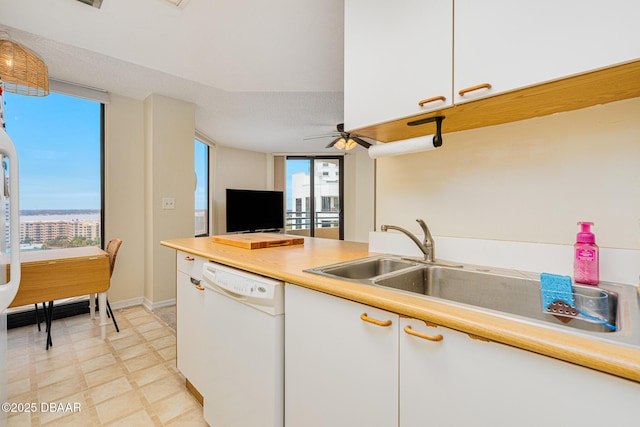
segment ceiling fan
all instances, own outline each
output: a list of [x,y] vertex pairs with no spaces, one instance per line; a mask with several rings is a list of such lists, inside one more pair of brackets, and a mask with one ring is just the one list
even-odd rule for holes
[[350,133],[344,131],[344,124],[342,123],[336,125],[336,132],[331,134],[305,138],[306,140],[313,139],[331,137],[335,138],[325,147],[328,148],[334,148],[347,151],[351,150],[359,145],[367,149],[372,145],[368,142]]

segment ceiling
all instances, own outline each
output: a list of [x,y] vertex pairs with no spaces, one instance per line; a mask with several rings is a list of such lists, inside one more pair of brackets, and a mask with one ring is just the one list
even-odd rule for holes
[[194,103],[196,107],[196,128],[220,145],[268,153],[290,153],[321,152],[332,138],[304,140],[305,137],[331,133],[343,119],[343,0],[190,0],[184,8],[178,8],[166,0],[103,0],[100,10],[75,0],[0,0],[0,31],[5,30],[11,38],[37,53],[48,65],[51,78],[106,90],[111,93],[142,100],[151,94],[158,94]]

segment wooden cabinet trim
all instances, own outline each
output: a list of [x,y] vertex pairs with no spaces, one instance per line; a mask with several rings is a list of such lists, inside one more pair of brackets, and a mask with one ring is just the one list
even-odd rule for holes
[[407,122],[438,116],[446,116],[442,129],[443,133],[456,132],[518,121],[633,98],[640,97],[640,60],[631,62],[521,89],[455,105],[430,112],[348,131],[356,135],[373,139],[382,142],[389,142],[433,134],[436,130],[435,124],[431,123],[420,126],[408,126]]

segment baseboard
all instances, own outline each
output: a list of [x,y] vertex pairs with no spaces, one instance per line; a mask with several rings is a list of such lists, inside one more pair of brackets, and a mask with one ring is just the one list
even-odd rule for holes
[[154,302],[151,301],[145,297],[137,297],[129,299],[114,302],[109,300],[111,306],[113,310],[120,309],[135,306],[141,305],[148,309],[152,311],[156,309],[164,307],[173,306],[177,303],[175,298],[162,301]]
[[146,298],[147,297],[143,298],[142,305],[151,311],[152,311],[159,308],[167,307],[176,305],[176,298],[155,302],[150,301],[150,300]]
[[[57,304],[54,303],[52,318],[54,320],[65,318],[81,314],[85,314],[89,313],[89,303],[87,298],[82,301],[68,302]],[[31,305],[32,309],[7,314],[7,329],[9,329],[36,324],[36,315],[35,306]],[[44,328],[44,312],[42,308],[42,304],[38,304],[39,319],[41,323],[41,328]]]
[[194,396],[199,403],[203,406],[204,402],[204,398],[202,395],[188,379],[185,379],[185,382],[187,390]]
[[133,298],[125,300],[115,301],[117,302],[109,301],[109,302],[111,306],[112,310],[122,309],[125,308],[139,305],[143,305],[143,297],[135,297],[137,298]]
[[[52,316],[54,320],[89,313],[89,299],[85,297],[78,301],[67,301],[58,304],[54,304],[54,307]],[[155,309],[172,306],[176,304],[176,298],[157,302],[153,302],[143,297],[138,297],[110,303],[112,310],[116,310],[136,306],[142,305],[151,311]],[[30,305],[31,309],[10,313],[7,314],[7,328],[10,329],[35,324],[36,322],[36,317],[34,305]],[[39,304],[40,321],[44,324],[44,314],[42,308],[42,304]]]

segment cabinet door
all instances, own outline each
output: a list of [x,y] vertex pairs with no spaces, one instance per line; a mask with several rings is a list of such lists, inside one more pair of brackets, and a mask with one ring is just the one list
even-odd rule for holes
[[[390,427],[397,425],[398,385],[398,352],[397,315],[377,309],[294,285],[286,284],[285,292],[285,425],[312,427],[349,427],[353,426]],[[373,319],[392,323],[386,327],[360,320],[363,313]]]
[[177,251],[176,255],[177,259],[177,271],[182,272],[198,280],[202,279],[202,267],[206,260],[206,259],[181,251]]
[[176,325],[177,331],[177,366],[180,371],[200,393],[203,393],[203,375],[205,363],[205,355],[202,348],[204,317],[204,292],[194,285],[191,276],[179,271],[177,275],[176,309],[177,313]]
[[[430,327],[415,319],[400,319],[400,426],[405,427],[432,425],[437,426],[540,426],[549,424],[558,425],[624,425],[637,417],[637,404],[640,393],[640,384],[523,350],[496,343],[471,338],[466,334],[442,327]],[[442,341],[433,342],[409,335],[403,329],[409,325],[413,330],[433,335],[442,334]]]
[[[414,115],[451,105],[452,69],[452,0],[395,0],[345,0],[344,103],[345,129],[350,130],[390,120]],[[445,100],[435,100],[419,107],[419,101],[443,96]]]
[[[456,0],[454,14],[454,104],[572,75],[640,58],[640,31],[637,22],[640,11],[640,2],[628,0],[613,0],[605,2],[574,0],[559,1],[553,0],[520,1],[504,0]],[[475,91],[459,96],[459,90],[487,83],[492,87]]]

